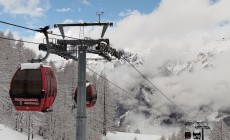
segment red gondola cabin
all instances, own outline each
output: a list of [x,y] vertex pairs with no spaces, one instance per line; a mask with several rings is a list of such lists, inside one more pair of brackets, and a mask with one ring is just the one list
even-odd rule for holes
[[36,111],[45,112],[49,111],[55,99],[57,92],[57,84],[55,76],[50,66],[45,66],[40,63],[24,63],[18,68],[11,81],[10,88],[10,96],[14,105],[16,110],[21,111]]
[[[86,106],[87,108],[91,108],[94,107],[95,103],[96,103],[97,97],[96,90],[93,84],[93,83],[86,82]],[[77,96],[78,88],[76,88],[74,96],[74,99],[77,103]]]

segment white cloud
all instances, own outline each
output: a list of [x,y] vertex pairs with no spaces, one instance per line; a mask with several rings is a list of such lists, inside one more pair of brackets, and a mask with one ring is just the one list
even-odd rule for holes
[[91,4],[89,0],[82,0],[82,3],[86,5],[91,5]]
[[[213,30],[221,23],[224,21],[230,21],[230,15],[226,14],[230,11],[227,5],[230,4],[230,1],[224,0],[221,1],[212,5],[206,0],[190,0],[186,1],[180,0],[163,0],[160,5],[158,9],[149,14],[143,14],[136,12],[134,12],[129,16],[125,18],[117,23],[117,27],[107,31],[113,36],[114,46],[131,50],[134,52],[143,52],[143,50],[150,51],[148,50],[158,44],[167,41],[164,39],[172,39],[182,37],[185,35],[189,35],[193,32],[199,31],[202,35],[202,31]],[[134,41],[127,41],[126,37],[129,37],[128,40],[136,40]]]
[[43,1],[37,0],[9,0],[11,1],[5,0],[0,0],[0,5],[2,5],[4,9],[4,12],[12,14],[20,14],[29,15],[33,17],[42,16],[46,10],[50,8],[50,5],[48,0],[41,0]]
[[78,12],[81,12],[83,10],[80,8],[78,8]]
[[74,20],[68,19],[66,19],[62,22],[65,24],[70,23],[74,23]]
[[71,10],[71,8],[64,8],[60,9],[57,9],[57,12],[67,12]]
[[120,11],[119,16],[124,17],[126,17],[136,13],[137,12],[139,11],[127,9],[125,12],[121,12]]
[[[217,110],[227,105],[230,105],[227,100],[228,94],[230,91],[230,81],[225,77],[229,75],[229,68],[226,64],[229,57],[222,58],[223,53],[219,51],[226,51],[230,49],[227,44],[222,49],[222,45],[217,40],[225,37],[230,38],[230,23],[229,25],[230,18],[228,5],[230,5],[230,1],[226,0],[222,0],[212,3],[208,0],[162,0],[158,8],[149,14],[142,14],[138,12],[134,12],[117,23],[117,26],[109,29],[106,35],[109,36],[110,40],[114,47],[124,49],[141,55],[147,59],[143,67],[138,68],[144,75],[148,75],[150,80],[170,98],[187,112],[191,112],[195,116],[198,114],[192,112],[197,110],[197,106],[202,105],[210,105],[213,110]],[[213,70],[205,69],[198,69],[202,64],[194,64],[194,72],[178,75],[174,77],[162,77],[160,67],[164,65],[169,60],[177,60],[185,62],[196,58],[199,52],[213,52],[219,54],[212,59],[219,60],[214,69]],[[134,75],[133,71],[127,70],[126,72],[119,69],[115,69],[113,74],[110,73],[109,78],[128,89],[137,81],[137,76]],[[154,103],[160,106],[164,103],[170,104],[167,100],[163,101],[156,98]],[[119,80],[117,75],[120,75],[124,76],[125,80]],[[131,81],[130,84],[126,81]]]

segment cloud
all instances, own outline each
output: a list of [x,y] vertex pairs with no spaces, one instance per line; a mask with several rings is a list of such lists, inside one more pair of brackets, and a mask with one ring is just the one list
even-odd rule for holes
[[148,134],[159,135],[168,137],[169,135],[170,134],[174,132],[174,133],[178,131],[180,129],[178,128],[167,126],[161,126],[158,121],[157,123],[157,118],[152,118],[152,120],[148,119],[142,114],[134,112],[131,112],[127,117],[125,121],[129,123],[134,130],[133,130],[134,132],[136,127],[137,128],[144,134]]
[[119,16],[124,17],[130,16],[131,15],[135,13],[136,12],[137,12],[139,11],[127,9],[125,12],[121,12],[120,11]]
[[[230,15],[228,14],[230,10],[227,5],[229,5],[230,1],[226,0],[221,0],[214,3],[207,0],[190,0],[186,1],[180,0],[162,0],[158,8],[149,14],[143,14],[139,12],[133,12],[128,16],[117,22],[116,26],[108,30],[106,34],[109,38],[114,47],[137,53],[146,58],[143,67],[137,68],[152,81],[158,88],[183,109],[187,112],[191,113],[192,116],[196,116],[199,111],[199,106],[203,106],[208,105],[214,112],[221,108],[230,105],[227,100],[230,85],[230,81],[225,77],[228,76],[229,68],[226,64],[229,59],[229,49],[227,42],[218,42],[217,40],[225,37],[229,38],[230,36],[229,29],[230,31]],[[129,70],[125,71],[118,68],[108,74],[111,81],[115,81],[128,90],[132,86],[136,85],[134,81],[138,82],[137,78],[139,74]],[[193,63],[193,72],[188,72],[173,76],[162,75],[162,69],[170,60],[174,60],[183,64],[189,63],[189,62]],[[194,63],[197,61],[199,52],[215,54],[210,60],[210,63],[215,67],[203,69],[201,62]],[[164,97],[160,98],[153,96],[152,98],[153,104],[161,108],[162,107],[170,104]],[[118,80],[119,75],[124,76],[125,80]]]
[[4,0],[0,0],[0,5],[2,5],[4,9],[4,12],[12,14],[21,14],[28,15],[34,17],[42,16],[46,10],[48,10],[50,7],[49,1],[47,0],[43,0],[42,2],[38,0],[12,0],[8,1]]
[[61,23],[65,24],[70,23],[74,23],[74,20],[68,19],[66,19]]
[[86,5],[91,5],[91,4],[89,0],[82,0],[82,3]]
[[[143,52],[144,55],[147,52],[152,48],[160,43],[167,41],[169,39],[173,40],[174,38],[178,39],[180,37],[191,34],[193,32],[197,32],[201,33],[208,30],[215,29],[218,25],[224,21],[230,21],[230,15],[226,14],[229,10],[226,5],[230,2],[223,0],[215,4],[211,5],[205,0],[198,1],[198,0],[193,1],[191,0],[187,1],[175,0],[170,1],[168,0],[163,0],[158,8],[149,14],[142,14],[138,12],[133,12],[130,16],[126,17],[122,20],[117,23],[117,28],[113,28],[107,32],[111,34],[113,42],[115,42],[114,46],[121,48],[127,49],[134,52]],[[128,37],[128,40],[136,40],[131,42],[124,39]]]
[[83,10],[80,8],[78,8],[78,12],[81,12]]
[[71,8],[64,8],[60,9],[57,9],[57,12],[67,12],[71,10]]

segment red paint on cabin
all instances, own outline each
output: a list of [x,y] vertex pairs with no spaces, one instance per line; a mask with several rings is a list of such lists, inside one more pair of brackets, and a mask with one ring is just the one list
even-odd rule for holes
[[10,88],[10,96],[14,106],[16,110],[21,111],[45,111],[51,107],[55,99],[57,92],[57,84],[55,76],[51,68],[52,67],[40,66],[40,68],[36,69],[25,69],[21,70],[21,68],[18,68],[11,81]]
[[[86,86],[86,106],[87,108],[91,108],[94,107],[95,104],[97,99],[97,95],[94,85],[91,83],[87,83]],[[74,96],[74,99],[77,103],[77,93],[78,95],[77,91],[78,93],[78,88],[76,88]]]

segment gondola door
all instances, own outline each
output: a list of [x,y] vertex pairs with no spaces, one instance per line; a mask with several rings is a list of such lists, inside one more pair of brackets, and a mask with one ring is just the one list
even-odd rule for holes
[[44,85],[45,83],[45,88],[46,90],[44,103],[45,103],[43,108],[45,109],[43,110],[44,112],[49,111],[46,109],[49,109],[52,105],[55,99],[56,95],[56,87],[55,83],[56,85],[56,80],[52,71],[50,68],[47,68],[43,70],[45,77],[46,80],[43,81],[45,81]]
[[51,97],[50,101],[51,106],[54,102],[57,94],[57,82],[53,71],[50,71],[51,85],[51,95],[52,99]]
[[47,84],[46,92],[47,90],[46,97],[46,107],[50,106],[51,102],[50,103],[51,97],[51,82],[49,69],[48,68],[45,72],[46,78],[46,86]]

